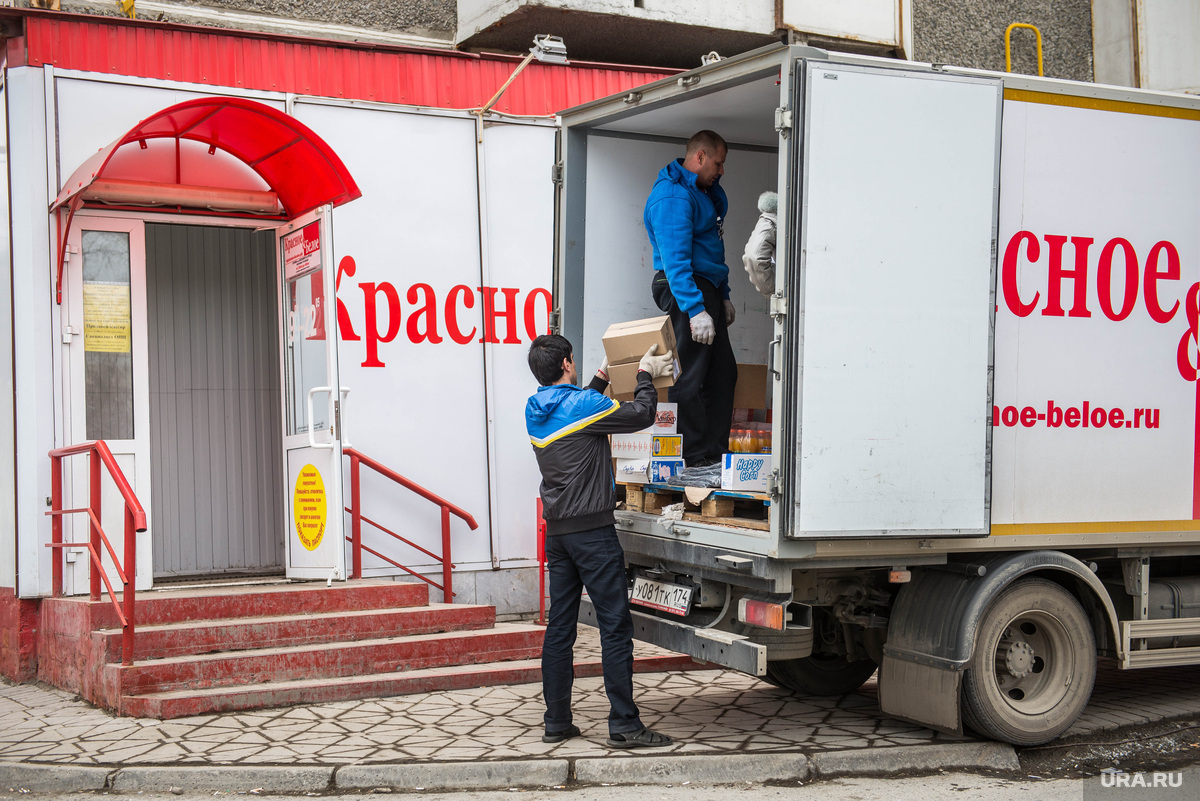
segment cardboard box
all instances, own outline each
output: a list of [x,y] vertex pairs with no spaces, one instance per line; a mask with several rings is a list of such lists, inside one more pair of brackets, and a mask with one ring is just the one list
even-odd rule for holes
[[769,373],[766,365],[738,363],[738,378],[735,386],[733,408],[762,409],[767,408],[767,392],[769,384]]
[[642,484],[647,483],[665,483],[672,477],[682,473],[684,466],[682,458],[668,458],[658,459],[643,457],[639,458],[619,458],[615,459],[614,475],[617,482]]
[[614,480],[619,483],[636,483],[640,484],[648,482],[649,458],[615,458],[614,463]]
[[619,459],[674,457],[682,457],[682,437],[678,435],[660,435],[644,432],[623,434],[614,434],[610,436],[612,455]]
[[663,316],[612,324],[603,336],[602,341],[610,366],[639,362],[651,345],[658,344],[658,355],[675,350],[675,339],[669,316]]
[[661,459],[651,459],[647,468],[647,472],[650,483],[666,483],[669,479],[682,473],[685,468],[683,458],[663,458]]
[[771,454],[725,453],[722,462],[721,486],[722,490],[730,490],[752,492],[767,492],[767,478],[772,471],[772,458]]
[[[639,362],[623,364],[610,364],[608,371],[613,397],[619,400],[632,400],[637,383],[637,377]],[[680,366],[676,359],[674,374],[653,379],[653,383],[662,395],[668,387],[672,386],[680,372]]]
[[657,406],[656,418],[655,422],[651,427],[652,433],[663,435],[673,435],[678,433],[678,404],[659,402]]

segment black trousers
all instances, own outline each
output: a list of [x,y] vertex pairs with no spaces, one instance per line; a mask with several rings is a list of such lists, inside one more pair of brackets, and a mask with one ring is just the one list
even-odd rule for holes
[[681,374],[675,385],[668,390],[668,401],[678,403],[678,429],[683,438],[683,456],[688,466],[718,460],[728,449],[735,386],[737,378],[737,364],[729,339],[721,293],[710,281],[697,277],[695,281],[703,296],[704,308],[712,318],[715,326],[715,337],[711,346],[698,343],[691,337],[690,318],[678,306],[664,272],[656,271],[652,281],[652,295],[659,308],[670,316],[674,331]]

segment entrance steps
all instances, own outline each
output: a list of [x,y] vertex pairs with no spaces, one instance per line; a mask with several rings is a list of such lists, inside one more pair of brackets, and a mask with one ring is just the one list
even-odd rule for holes
[[[496,622],[494,606],[430,603],[425,583],[381,581],[353,581],[328,587],[323,583],[217,587],[137,593],[134,664],[121,665],[121,632],[112,603],[69,597],[43,600],[37,677],[50,684],[79,694],[96,705],[126,716],[166,719],[209,713],[539,681],[543,626]],[[635,671],[697,668],[687,656],[665,655],[636,659]],[[576,676],[601,675],[598,658],[577,662]]]

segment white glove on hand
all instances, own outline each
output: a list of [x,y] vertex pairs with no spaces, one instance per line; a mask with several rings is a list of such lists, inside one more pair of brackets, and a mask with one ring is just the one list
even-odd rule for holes
[[639,362],[639,371],[646,371],[654,378],[664,377],[673,374],[674,366],[672,352],[668,351],[661,356],[655,355],[658,346],[656,344],[651,346]]
[[700,344],[711,345],[715,338],[715,325],[713,319],[707,312],[703,310],[690,318],[690,327],[693,340]]
[[597,373],[604,381],[609,381],[608,371],[609,361],[606,353],[605,354],[598,368]]
[[724,312],[727,326],[733,324],[736,314],[736,310],[733,302],[725,298],[724,303]]

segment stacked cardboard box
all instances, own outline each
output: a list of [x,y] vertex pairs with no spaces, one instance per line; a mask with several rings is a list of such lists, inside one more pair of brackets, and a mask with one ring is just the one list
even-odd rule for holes
[[[639,362],[652,345],[657,345],[659,355],[675,351],[675,339],[669,316],[658,317],[613,324],[604,334],[602,341],[609,363],[608,371],[612,395],[619,400],[631,400],[635,389]],[[679,374],[679,366],[676,360],[674,374],[654,379],[654,386],[661,391],[673,385]]]
[[[738,364],[738,377],[734,397],[734,428],[770,428],[769,424],[753,422],[760,416],[765,419],[769,384],[769,373],[766,365],[750,364]],[[721,489],[748,492],[767,492],[767,480],[772,468],[772,455],[768,453],[725,453],[722,460]]]
[[671,477],[680,474],[684,467],[682,456],[682,439],[677,433],[677,404],[659,403],[655,423],[641,432],[611,435],[611,440],[616,480],[625,483],[664,483]]

